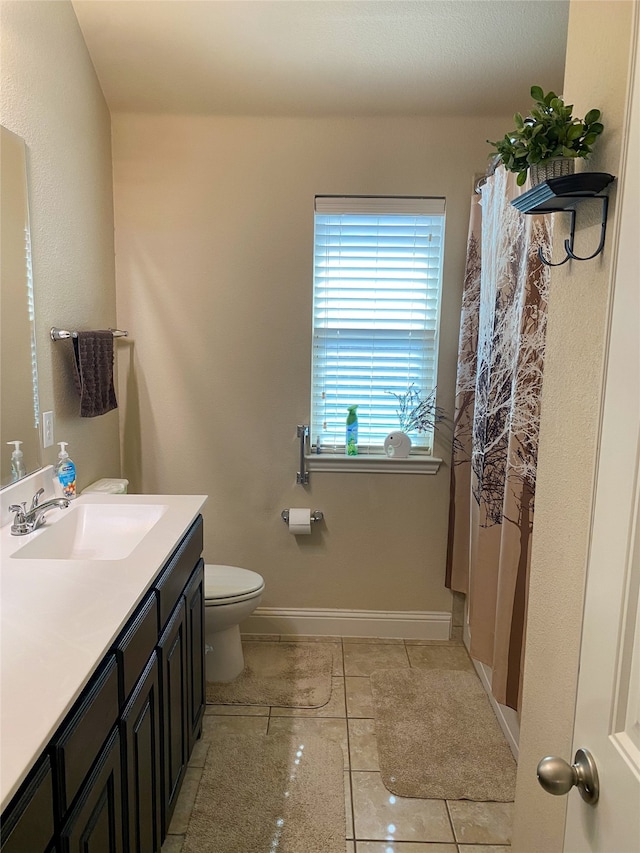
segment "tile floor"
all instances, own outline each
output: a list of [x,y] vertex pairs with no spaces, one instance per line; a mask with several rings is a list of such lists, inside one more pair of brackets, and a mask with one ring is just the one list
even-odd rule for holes
[[[248,640],[330,642],[334,655],[332,694],[330,702],[322,708],[309,710],[247,706],[207,705],[202,740],[196,745],[162,853],[180,853],[211,735],[214,730],[235,733],[315,733],[341,743],[344,755],[344,781],[347,827],[344,853],[509,853],[511,832],[512,804],[416,799],[393,796],[382,784],[379,771],[369,676],[376,669],[402,667],[434,667],[473,668],[462,642],[459,629],[454,629],[454,639],[447,642],[414,641],[347,638],[317,638],[282,635],[244,636]],[[303,853],[323,853],[319,851],[299,851]]]

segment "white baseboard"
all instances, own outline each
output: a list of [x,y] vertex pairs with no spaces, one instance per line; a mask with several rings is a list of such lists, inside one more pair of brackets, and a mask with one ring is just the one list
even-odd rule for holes
[[[486,692],[500,726],[517,762],[519,755],[519,740],[520,728],[518,715],[516,711],[497,702],[491,691],[492,671],[490,667],[483,663],[472,658],[475,669]],[[468,651],[470,647],[470,636],[468,623],[463,631],[463,640]]]
[[258,607],[250,617],[241,624],[242,633],[291,634],[325,636],[394,638],[436,640],[448,640],[451,632],[451,614],[446,612],[396,611],[378,611],[302,608],[304,609]]

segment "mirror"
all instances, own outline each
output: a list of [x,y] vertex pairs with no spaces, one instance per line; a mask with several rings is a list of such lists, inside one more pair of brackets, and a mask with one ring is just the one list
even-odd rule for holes
[[0,410],[0,488],[10,484],[15,478],[11,462],[13,447],[6,445],[8,441],[21,440],[25,475],[41,467],[39,428],[39,412],[34,315],[34,299],[32,274],[25,145],[22,139],[0,126]]

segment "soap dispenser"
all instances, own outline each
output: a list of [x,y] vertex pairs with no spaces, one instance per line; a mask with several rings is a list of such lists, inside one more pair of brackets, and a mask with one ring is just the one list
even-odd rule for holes
[[26,476],[26,469],[24,464],[23,453],[20,448],[22,441],[16,440],[7,442],[8,445],[14,445],[14,449],[11,456],[11,473],[12,482],[16,482]]
[[75,465],[66,451],[67,442],[59,442],[60,450],[58,457],[59,461],[55,467],[55,477],[58,483],[61,488],[63,497],[73,500],[76,496],[76,470]]

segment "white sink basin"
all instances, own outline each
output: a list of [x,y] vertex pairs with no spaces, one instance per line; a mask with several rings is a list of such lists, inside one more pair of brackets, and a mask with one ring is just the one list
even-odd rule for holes
[[69,509],[51,510],[52,514],[60,512],[61,516],[50,525],[33,534],[34,538],[12,554],[12,558],[25,559],[71,560],[124,560],[137,547],[167,511],[168,506],[163,504],[141,504],[88,503],[80,505],[72,505]]

